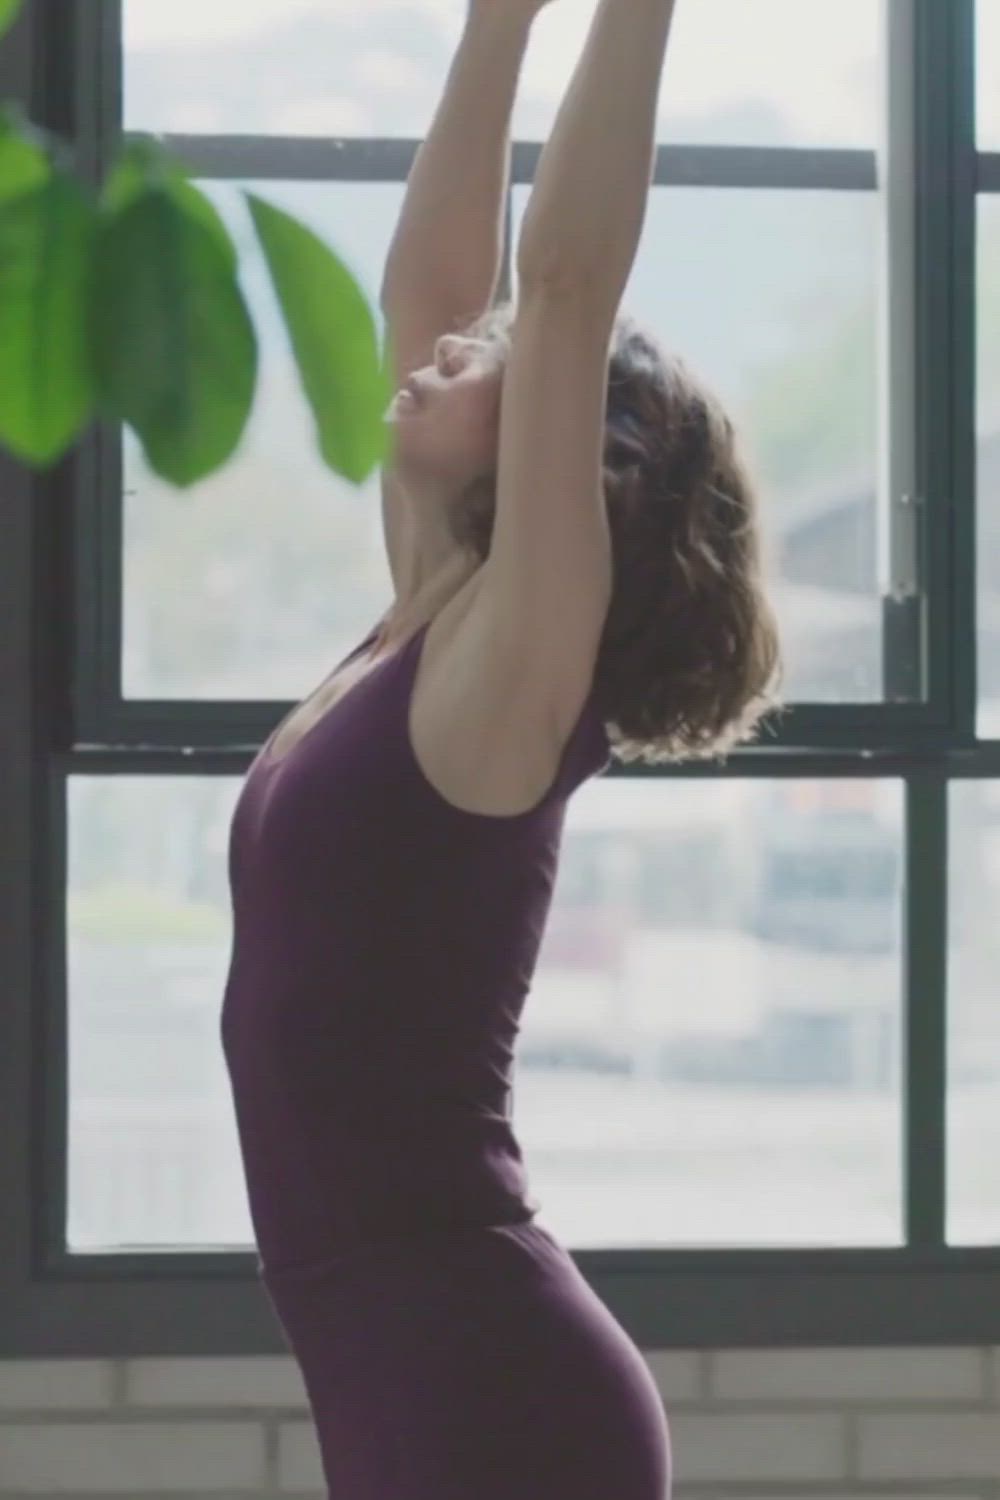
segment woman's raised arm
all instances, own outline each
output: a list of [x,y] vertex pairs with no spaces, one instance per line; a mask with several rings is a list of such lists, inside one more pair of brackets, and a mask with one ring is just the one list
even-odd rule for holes
[[600,0],[586,44],[539,162],[518,245],[518,271],[522,282],[564,280],[589,286],[600,304],[615,308],[626,286],[641,235],[655,154],[656,111],[664,61],[676,0]]
[[[435,116],[411,167],[401,213],[387,256],[379,295],[394,361],[393,376],[398,387],[414,369],[432,363],[435,340],[469,321],[492,304],[500,274],[505,227],[505,202],[509,173],[510,121],[522,63],[533,19],[547,0],[470,0],[465,26]],[[408,517],[389,467],[383,471],[382,505],[385,542],[394,583],[398,588],[406,571]]]
[[418,299],[438,314],[435,336],[453,330],[458,321],[471,319],[491,304],[499,276],[503,249],[506,190],[509,178],[510,121],[522,63],[533,19],[546,0],[470,0],[465,27],[428,133],[419,148],[410,173],[400,217],[387,256],[381,292],[383,310],[409,319],[409,302]]

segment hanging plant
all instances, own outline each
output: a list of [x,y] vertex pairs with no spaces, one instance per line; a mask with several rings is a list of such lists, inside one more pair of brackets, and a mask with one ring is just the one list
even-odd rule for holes
[[[131,427],[153,472],[176,486],[192,485],[228,462],[241,440],[253,405],[258,369],[258,338],[241,283],[237,247],[211,202],[155,137],[132,138],[97,188],[78,179],[64,144],[8,106],[0,110],[0,443],[25,464],[42,468],[62,457],[95,417]],[[272,281],[323,459],[335,473],[360,485],[385,457],[387,431],[383,418],[392,393],[385,350],[380,349],[375,316],[360,285],[334,250],[292,216],[253,193],[244,196]],[[13,22],[22,0],[0,0],[0,35]]]

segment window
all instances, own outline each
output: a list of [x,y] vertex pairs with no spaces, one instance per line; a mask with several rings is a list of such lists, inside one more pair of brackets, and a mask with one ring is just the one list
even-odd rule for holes
[[[902,796],[897,780],[733,780],[689,784],[610,780],[582,789],[567,830],[561,877],[519,1043],[516,1115],[532,1158],[533,1187],[574,1247],[889,1245],[905,1243],[900,1178]],[[230,939],[224,846],[237,785],[229,777],[73,777],[69,808],[70,1154],[68,1240],[72,1251],[203,1247],[251,1241],[228,1091],[214,1034]],[[985,1176],[993,1159],[988,1133],[972,1151],[972,1166]]]
[[445,0],[374,0],[362,8],[313,0],[221,0],[206,6],[195,0],[124,1],[124,116],[127,129],[204,136],[410,138],[423,134],[439,93],[461,24],[461,8]]
[[976,64],[977,70],[978,141],[981,150],[992,151],[1000,149],[1000,5],[997,0],[977,0]]
[[948,1121],[948,1242],[957,1245],[995,1245],[1000,1237],[1000,1207],[994,1187],[1000,1130],[996,1105],[1000,1074],[1000,1011],[996,1005],[997,941],[996,911],[1000,887],[1000,782],[975,779],[952,784],[950,804],[950,897],[948,1077],[949,1116]]
[[[992,932],[999,884],[1000,679],[997,675],[1000,378],[1000,116],[1000,0],[839,0],[681,0],[663,95],[655,186],[625,306],[715,385],[744,430],[763,491],[792,708],[760,741],[719,766],[613,771],[580,790],[569,811],[557,892],[523,1026],[515,1076],[515,1115],[535,1196],[609,1304],[648,1345],[968,1341],[1000,1336],[983,1289],[1000,1269]],[[184,496],[156,482],[132,444],[98,431],[59,472],[0,486],[11,516],[0,564],[4,700],[16,714],[11,773],[0,782],[2,888],[23,938],[1,977],[17,1000],[0,1053],[16,1060],[1,1154],[19,1224],[0,1272],[18,1291],[7,1341],[17,1353],[128,1352],[280,1352],[259,1288],[217,1021],[230,940],[225,840],[241,775],[275,721],[359,640],[388,601],[376,485],[342,487],[319,465],[259,262],[244,269],[265,342],[262,377],[250,432],[232,465]],[[361,8],[312,0],[123,0],[121,10],[33,0],[29,45],[8,68],[15,86],[33,77],[35,113],[78,135],[86,161],[101,160],[117,130],[164,132],[249,248],[237,186],[249,185],[308,220],[345,255],[373,294],[415,150],[437,98],[462,20],[459,0],[379,0]],[[513,234],[592,6],[547,10],[532,41],[515,126],[510,213]]]
[[997,560],[1000,555],[1000,196],[981,195],[978,206],[977,364],[977,477],[979,496],[978,528],[979,642],[979,732],[986,737],[1000,737],[1000,567]]
[[[210,7],[193,0],[149,4],[125,0],[125,123],[131,129],[207,135],[414,137],[426,130],[459,30],[462,7],[447,0],[374,0],[359,12],[319,0],[218,0]],[[678,17],[662,114],[664,138],[698,144],[874,146],[879,122],[879,7],[870,0],[844,0],[836,7],[796,7],[787,0],[758,0],[752,13],[742,0],[708,0]],[[594,9],[594,0],[542,16],[526,65],[513,129],[519,139],[546,138]]]
[[[262,699],[305,695],[364,634],[362,622],[375,619],[391,585],[382,543],[378,476],[359,490],[331,474],[315,451],[310,417],[297,382],[280,314],[242,202],[228,183],[205,184],[249,260],[245,278],[262,346],[260,381],[249,431],[233,461],[188,494],[162,483],[145,467],[137,443],[126,446],[123,567],[123,692],[126,698]],[[307,221],[347,259],[372,298],[403,195],[400,183],[246,182],[241,183]]]
[[[787,696],[797,702],[871,702],[883,698],[883,629],[877,549],[878,518],[877,301],[879,222],[876,192],[700,187],[659,187],[650,196],[641,247],[622,303],[667,347],[681,351],[723,397],[755,457],[771,545],[772,592],[785,644]],[[530,188],[514,187],[514,227],[519,227]]]
[[[677,13],[661,100],[660,120],[662,139],[699,145],[873,147],[879,130],[880,80],[879,6],[868,0],[843,0],[839,5],[795,5],[786,0],[756,0],[752,8],[742,0],[704,0]],[[527,63],[514,132],[525,139],[544,139],[548,134],[595,7],[588,2],[544,14]]]

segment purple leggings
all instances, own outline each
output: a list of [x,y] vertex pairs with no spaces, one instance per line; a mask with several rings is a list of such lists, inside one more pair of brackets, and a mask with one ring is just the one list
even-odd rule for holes
[[329,1500],[670,1500],[671,1440],[662,1401],[641,1353],[551,1233],[535,1222],[396,1237],[277,1275],[261,1272],[263,1283],[303,1374],[320,1446]]

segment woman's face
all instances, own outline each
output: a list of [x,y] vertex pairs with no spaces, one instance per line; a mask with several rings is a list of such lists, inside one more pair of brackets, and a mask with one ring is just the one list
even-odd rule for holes
[[396,466],[401,477],[438,484],[457,494],[474,480],[495,469],[498,445],[500,408],[504,366],[502,344],[456,335],[444,335],[436,342],[433,364],[415,371],[391,403],[386,419],[392,430]]

